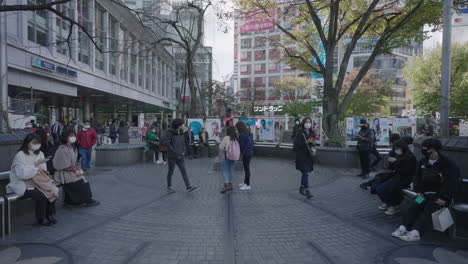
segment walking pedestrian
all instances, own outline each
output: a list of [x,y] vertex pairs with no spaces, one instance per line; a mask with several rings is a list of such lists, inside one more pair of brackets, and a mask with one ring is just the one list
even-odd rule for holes
[[412,202],[410,207],[403,213],[402,225],[393,232],[392,236],[408,242],[419,241],[421,236],[430,228],[432,220],[431,215],[442,208],[449,208],[452,201],[456,194],[457,189],[460,182],[460,171],[457,165],[447,157],[441,154],[442,143],[437,139],[430,138],[422,141],[421,152],[424,156],[418,164],[414,178],[413,177],[414,190],[417,194],[417,198]]
[[145,135],[146,143],[147,148],[148,148],[154,152],[154,157],[153,159],[156,164],[157,162],[159,151],[159,138],[156,133],[156,127],[152,125]]
[[186,170],[184,159],[185,151],[185,138],[182,129],[184,122],[180,119],[174,119],[171,125],[168,129],[164,131],[161,140],[161,144],[164,144],[168,150],[167,155],[169,166],[167,177],[167,192],[172,193],[176,191],[172,185],[172,176],[174,172],[175,166],[177,165],[182,175],[184,182],[186,186],[186,191],[191,192],[197,188],[197,187],[190,184]]
[[236,127],[239,133],[239,142],[241,153],[241,159],[243,163],[244,171],[245,175],[244,182],[239,185],[240,190],[251,190],[251,184],[250,180],[251,176],[250,169],[250,164],[254,149],[253,148],[254,143],[253,140],[253,134],[249,131],[244,122],[240,121],[236,123]]
[[223,139],[219,147],[220,151],[224,153],[225,158],[223,161],[223,167],[224,187],[221,193],[223,194],[229,191],[233,191],[233,184],[232,186],[233,181],[235,166],[235,161],[239,160],[240,156],[240,149],[239,142],[236,130],[234,126],[227,127],[226,135]]
[[117,133],[117,128],[116,121],[114,118],[111,122],[109,129],[109,138],[111,139],[111,143],[114,144],[116,143]]
[[128,144],[129,142],[129,128],[124,121],[120,121],[119,127],[117,130],[118,137],[119,141],[119,144],[126,143]]
[[304,195],[310,200],[313,196],[310,191],[309,186],[309,174],[314,170],[314,166],[312,158],[314,152],[315,140],[316,136],[312,128],[312,120],[309,118],[305,118],[300,125],[297,132],[294,142],[293,149],[296,155],[296,169],[301,172],[301,184],[299,190],[300,194]]
[[79,148],[79,152],[81,156],[81,162],[82,168],[85,172],[89,170],[91,167],[90,165],[92,153],[92,149],[95,144],[96,144],[97,140],[97,136],[96,132],[92,127],[91,129],[90,121],[86,120],[84,125],[82,129],[78,132],[77,137],[77,144]]
[[374,140],[374,135],[367,122],[365,119],[361,119],[359,125],[361,128],[356,138],[358,141],[357,147],[359,151],[360,160],[361,168],[361,174],[357,175],[365,179],[369,178],[370,168],[370,154]]

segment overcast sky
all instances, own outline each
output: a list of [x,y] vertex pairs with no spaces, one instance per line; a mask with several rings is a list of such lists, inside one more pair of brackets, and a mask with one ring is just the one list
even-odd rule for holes
[[220,81],[224,80],[224,77],[229,75],[233,73],[234,59],[233,26],[233,21],[228,21],[229,29],[227,33],[222,32],[219,24],[214,14],[213,8],[210,8],[208,14],[206,18],[205,27],[205,45],[213,47],[213,79]]

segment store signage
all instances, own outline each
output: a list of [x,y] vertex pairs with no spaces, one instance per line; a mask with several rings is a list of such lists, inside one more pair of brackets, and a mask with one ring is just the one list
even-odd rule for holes
[[167,101],[163,101],[163,103],[166,107],[170,107],[170,102]]
[[282,108],[285,106],[255,106],[254,109],[255,112],[283,112],[284,109]]
[[47,70],[53,72],[55,72],[66,75],[75,78],[79,77],[77,71],[74,71],[62,66],[59,66],[39,58],[33,57],[32,62],[32,66],[35,67]]

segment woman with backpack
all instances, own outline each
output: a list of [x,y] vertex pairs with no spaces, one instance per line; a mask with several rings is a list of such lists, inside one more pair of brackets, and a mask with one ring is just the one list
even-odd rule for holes
[[253,155],[253,135],[248,129],[244,122],[240,121],[236,123],[236,127],[239,133],[239,142],[241,153],[241,157],[243,164],[245,175],[244,182],[239,185],[240,190],[251,190],[250,179],[250,162]]
[[220,150],[224,152],[225,158],[223,161],[223,167],[224,187],[221,193],[223,194],[229,191],[233,191],[233,184],[232,186],[235,165],[235,161],[239,160],[240,156],[240,148],[237,134],[235,126],[229,126],[227,129],[227,136],[224,137],[219,147]]
[[308,184],[309,173],[313,171],[314,167],[312,159],[313,154],[315,151],[314,147],[316,135],[312,129],[312,120],[309,118],[304,118],[299,128],[294,140],[294,144],[293,149],[296,154],[296,169],[302,172],[300,189],[299,190],[300,194],[305,196],[310,200],[313,196],[309,189],[309,182]]

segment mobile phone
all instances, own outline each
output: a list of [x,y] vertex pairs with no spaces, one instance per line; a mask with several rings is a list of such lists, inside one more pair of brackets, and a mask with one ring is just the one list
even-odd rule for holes
[[416,203],[418,204],[422,204],[425,200],[425,198],[423,197],[417,197],[415,200]]

